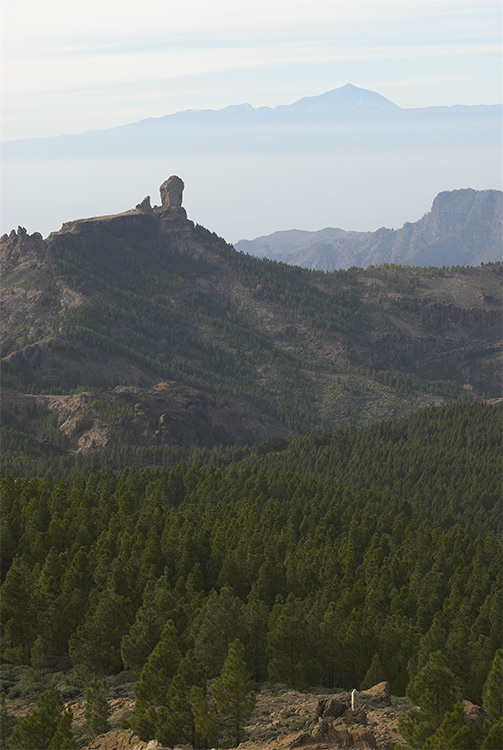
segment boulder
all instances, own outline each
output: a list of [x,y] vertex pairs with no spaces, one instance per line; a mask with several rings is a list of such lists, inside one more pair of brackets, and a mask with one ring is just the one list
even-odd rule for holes
[[162,205],[163,207],[178,208],[182,206],[182,196],[184,188],[184,182],[177,176],[170,176],[160,187],[160,192]]
[[342,716],[349,706],[334,698],[329,699],[319,699],[316,713],[315,720],[319,718],[326,718],[330,717],[335,718]]
[[367,690],[359,692],[359,696],[369,699],[374,704],[379,703],[387,706],[391,705],[391,691],[389,682],[383,681],[373,686]]

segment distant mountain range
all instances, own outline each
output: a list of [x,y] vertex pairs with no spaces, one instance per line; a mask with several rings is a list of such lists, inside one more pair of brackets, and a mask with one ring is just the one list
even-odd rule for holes
[[502,224],[503,192],[496,190],[477,191],[470,188],[441,193],[435,198],[430,212],[414,223],[406,223],[398,230],[382,228],[374,232],[345,231],[338,228],[326,228],[314,232],[297,230],[280,231],[252,240],[241,240],[234,244],[237,250],[250,254],[308,268],[329,271],[357,266],[364,268],[385,263],[392,263],[419,266],[477,265],[481,263],[501,260],[503,243]]
[[[376,92],[346,84],[342,87],[316,96],[305,97],[289,105],[255,108],[248,104],[233,105],[219,110],[189,110],[108,129],[91,131],[79,134],[13,141],[4,143],[4,157],[42,157],[99,153],[104,149],[118,154],[131,149],[136,153],[178,153],[190,150],[204,151],[218,149],[227,152],[245,148],[249,151],[265,150],[368,148],[388,149],[418,147],[432,148],[481,147],[489,148],[501,143],[502,105],[452,106],[403,109]],[[206,138],[201,140],[202,129]]]

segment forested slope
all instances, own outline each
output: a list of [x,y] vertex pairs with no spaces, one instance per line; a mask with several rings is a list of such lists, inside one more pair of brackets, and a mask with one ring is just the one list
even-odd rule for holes
[[[256,681],[268,679],[301,688],[312,686],[364,687],[387,678],[395,694],[403,694],[409,682],[440,650],[464,697],[478,703],[494,656],[501,642],[501,549],[497,484],[501,444],[501,410],[486,405],[426,409],[400,422],[378,425],[360,433],[350,429],[332,436],[295,439],[288,446],[276,441],[255,449],[231,448],[199,453],[215,465],[181,462],[167,470],[129,469],[118,474],[84,471],[39,479],[6,477],[2,481],[3,631],[3,662],[34,663],[44,667],[79,668],[83,675],[108,675],[125,668],[142,675],[136,695],[143,697],[132,720],[134,729],[147,737],[165,730],[155,688],[158,649],[180,654],[177,663],[184,665],[185,693],[162,698],[169,711],[191,711],[188,691],[219,675],[231,641],[242,642],[248,670]],[[172,675],[163,677],[168,687],[176,677],[176,664]]]

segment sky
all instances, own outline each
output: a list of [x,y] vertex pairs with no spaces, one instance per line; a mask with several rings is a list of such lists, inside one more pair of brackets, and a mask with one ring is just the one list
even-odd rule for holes
[[349,83],[378,92],[402,107],[466,104],[492,104],[502,102],[502,0],[210,0],[1,0],[1,138],[7,140],[47,136],[106,128],[188,109],[214,109],[245,102],[255,106],[287,104]]

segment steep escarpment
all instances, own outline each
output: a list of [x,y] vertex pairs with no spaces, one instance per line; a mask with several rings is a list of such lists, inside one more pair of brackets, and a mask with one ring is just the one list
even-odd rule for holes
[[374,232],[359,232],[328,228],[315,232],[285,231],[252,240],[242,240],[235,244],[238,250],[262,257],[267,257],[308,268],[330,271],[355,265],[362,267],[391,263],[425,266],[475,265],[485,262],[501,260],[502,237],[502,192],[497,190],[476,191],[471,188],[444,192],[437,195],[430,211],[414,223],[406,222],[399,230],[381,228]]

